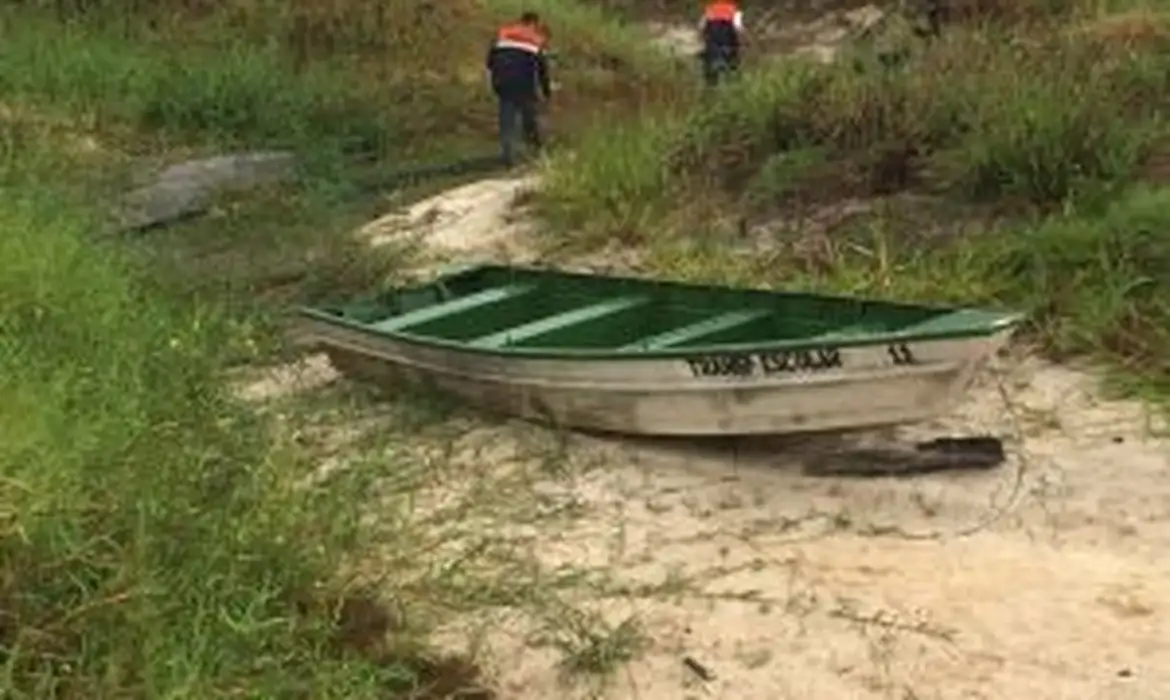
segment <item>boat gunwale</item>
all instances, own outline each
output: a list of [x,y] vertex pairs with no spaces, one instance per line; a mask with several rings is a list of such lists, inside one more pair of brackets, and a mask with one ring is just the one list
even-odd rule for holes
[[[467,354],[511,359],[589,361],[679,360],[703,355],[775,352],[831,347],[844,349],[912,342],[928,342],[985,338],[1010,329],[1023,321],[1025,315],[1017,312],[945,305],[915,304],[837,295],[779,291],[759,288],[722,287],[724,291],[811,297],[847,303],[863,302],[951,314],[975,312],[989,315],[989,319],[958,329],[920,332],[888,331],[862,337],[834,339],[829,343],[804,338],[701,345],[655,349],[629,348],[590,348],[521,346],[501,347],[476,347],[465,342],[395,330],[376,330],[368,323],[347,319],[317,307],[300,306],[295,314],[303,319],[358,332],[376,338],[405,342]],[[598,276],[538,267],[484,264],[463,267],[425,282],[396,288],[386,294],[401,294],[436,286],[460,276],[499,272],[568,277],[585,280]],[[631,276],[603,275],[605,280],[700,291],[710,290],[715,286],[671,280],[656,280]]]
[[336,338],[333,348],[390,363],[402,368],[463,381],[477,381],[538,390],[578,390],[597,391],[618,395],[643,395],[661,393],[735,393],[746,391],[761,391],[801,387],[819,387],[855,383],[863,381],[936,375],[959,372],[977,360],[940,360],[912,366],[865,367],[819,374],[805,374],[713,382],[688,380],[664,379],[651,382],[607,381],[554,378],[467,370],[449,365],[418,360],[382,351],[371,351],[357,343],[348,342],[343,338]]

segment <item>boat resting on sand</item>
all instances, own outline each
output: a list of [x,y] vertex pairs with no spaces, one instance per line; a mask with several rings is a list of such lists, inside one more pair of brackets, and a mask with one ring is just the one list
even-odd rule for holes
[[337,369],[352,377],[376,381],[413,376],[482,408],[577,429],[642,435],[715,436],[858,429],[929,419],[946,410],[962,393],[979,363],[1004,344],[1021,317],[1016,313],[916,305],[820,295],[731,288],[485,264],[445,275],[435,280],[339,305],[300,309],[298,330],[302,340],[326,352]]

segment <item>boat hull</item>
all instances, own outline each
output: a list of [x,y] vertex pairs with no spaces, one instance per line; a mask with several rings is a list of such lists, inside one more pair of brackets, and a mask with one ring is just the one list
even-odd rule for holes
[[403,381],[420,381],[483,409],[568,428],[648,436],[731,436],[861,429],[920,421],[945,413],[962,394],[980,363],[1008,341],[1010,328],[985,336],[917,341],[896,346],[870,345],[833,349],[832,356],[746,355],[682,358],[633,356],[628,359],[526,358],[484,354],[395,339],[309,318],[300,328],[300,341],[324,349],[337,369],[348,376],[392,389]]

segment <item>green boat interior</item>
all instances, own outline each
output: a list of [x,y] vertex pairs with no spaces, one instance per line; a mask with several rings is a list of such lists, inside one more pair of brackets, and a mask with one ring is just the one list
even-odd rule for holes
[[962,337],[985,335],[1000,328],[1011,314],[966,309],[938,308],[870,300],[567,273],[559,271],[487,265],[447,276],[428,284],[396,290],[378,297],[340,305],[305,310],[312,317],[338,320],[382,335],[451,342],[473,349],[589,350],[639,353],[789,342],[807,346],[882,343],[886,337],[915,338]]

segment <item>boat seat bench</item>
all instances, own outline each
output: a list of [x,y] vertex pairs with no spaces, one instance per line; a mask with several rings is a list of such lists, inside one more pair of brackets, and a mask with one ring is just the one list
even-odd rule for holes
[[648,303],[649,299],[645,297],[622,297],[580,307],[517,326],[509,328],[472,340],[468,344],[476,348],[491,349],[515,345],[564,328],[623,312]]
[[757,320],[773,313],[772,309],[754,309],[723,313],[685,326],[634,341],[620,348],[624,351],[641,350],[657,350],[683,344]]
[[872,325],[859,324],[848,326],[806,338],[802,339],[802,342],[817,343],[823,343],[835,341],[849,340],[874,334],[875,330]]
[[512,285],[504,287],[496,287],[445,302],[425,307],[370,324],[371,329],[382,332],[403,330],[449,316],[474,310],[525,294],[533,289],[533,285]]
[[940,314],[917,323],[912,324],[899,329],[903,333],[921,334],[942,333],[961,331],[972,323],[979,323],[986,314],[977,310],[960,309],[952,312]]

